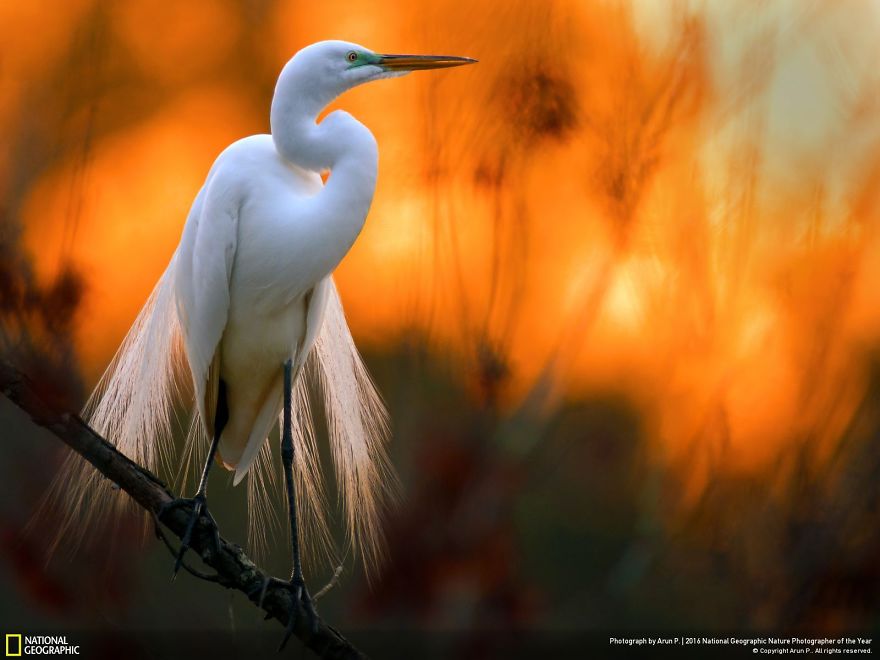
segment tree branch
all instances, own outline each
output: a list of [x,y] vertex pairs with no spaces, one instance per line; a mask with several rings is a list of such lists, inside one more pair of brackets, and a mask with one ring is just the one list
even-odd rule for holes
[[[91,463],[107,478],[116,484],[152,515],[158,516],[163,506],[173,500],[174,496],[162,482],[148,471],[129,459],[93,430],[75,414],[62,411],[42,397],[34,383],[11,365],[0,360],[0,392],[28,415],[34,423],[46,429]],[[190,547],[217,572],[217,581],[221,586],[240,591],[267,613],[267,618],[274,618],[286,625],[293,607],[298,607],[287,590],[270,583],[265,590],[265,596],[260,604],[261,594],[267,575],[248,558],[242,548],[220,537],[220,552],[214,552],[211,534],[199,524]],[[322,658],[359,659],[366,657],[331,626],[319,618],[317,634],[312,634],[305,614],[300,610],[293,634]],[[179,539],[185,532],[191,508],[176,506],[163,515],[162,521]]]

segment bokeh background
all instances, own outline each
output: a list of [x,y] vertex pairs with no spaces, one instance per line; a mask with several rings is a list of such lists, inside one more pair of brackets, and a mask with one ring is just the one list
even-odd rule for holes
[[[190,203],[217,153],[238,137],[268,131],[268,109],[277,72],[299,47],[323,38],[343,38],[382,51],[476,56],[480,65],[358,87],[335,102],[370,126],[381,148],[379,183],[368,224],[336,275],[351,326],[390,407],[403,498],[388,519],[389,559],[371,585],[349,560],[341,583],[319,603],[323,615],[380,657],[389,636],[405,630],[418,656],[505,657],[511,639],[632,631],[808,630],[817,633],[880,630],[880,207],[880,5],[873,1],[434,0],[430,2],[255,0],[2,0],[0,10],[0,341],[1,353],[77,410],[101,374],[176,246]],[[32,517],[66,450],[32,427],[4,399],[0,406],[0,622],[27,630],[90,630],[117,634],[100,643],[107,657],[140,657],[142,640],[180,629],[278,635],[244,600],[184,576],[170,585],[170,558],[135,519],[109,522],[76,550],[67,544],[46,559],[58,518],[50,508]],[[214,474],[211,504],[225,535],[245,541],[245,497]],[[263,558],[281,576],[289,560],[282,534]],[[328,566],[306,567],[314,589],[328,579]]]

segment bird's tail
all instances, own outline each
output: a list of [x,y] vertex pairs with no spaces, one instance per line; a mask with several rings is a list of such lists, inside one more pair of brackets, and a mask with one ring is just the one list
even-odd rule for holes
[[385,506],[396,494],[397,482],[387,455],[386,447],[389,436],[389,419],[382,400],[352,339],[337,290],[334,282],[330,288],[323,327],[307,364],[307,371],[317,382],[323,395],[332,456],[344,512],[348,543],[353,546],[363,561],[368,576],[377,568],[382,557],[381,521]]
[[[89,425],[131,459],[155,473],[160,461],[169,463],[172,440],[171,425],[173,406],[177,398],[180,384],[186,383],[185,364],[173,286],[174,257],[158,282],[84,408],[83,417]],[[63,537],[79,539],[89,528],[90,522],[120,511],[128,501],[90,465],[84,463],[78,455],[72,454],[67,459],[50,491],[49,498],[60,502],[66,513],[52,550]]]

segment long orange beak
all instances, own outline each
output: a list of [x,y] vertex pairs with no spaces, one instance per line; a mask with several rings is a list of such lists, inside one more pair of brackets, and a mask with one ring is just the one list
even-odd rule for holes
[[443,68],[449,68],[477,63],[476,59],[465,57],[434,55],[380,55],[379,65],[389,71],[410,71]]

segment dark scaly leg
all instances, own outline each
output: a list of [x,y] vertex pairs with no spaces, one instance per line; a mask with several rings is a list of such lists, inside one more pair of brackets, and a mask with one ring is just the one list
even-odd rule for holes
[[[265,578],[259,593],[258,603],[261,607],[269,585],[274,584],[288,591],[292,595],[293,604],[285,635],[278,650],[283,649],[292,634],[300,615],[300,607],[304,611],[313,635],[318,629],[318,618],[310,595],[305,585],[301,564],[295,494],[293,479],[293,468],[294,450],[292,434],[292,402],[291,398],[292,376],[292,359],[284,363],[284,400],[281,454],[285,477],[289,511],[293,565],[290,581],[285,581],[275,578]],[[257,597],[256,589],[250,596]]]
[[292,360],[288,360],[284,366],[284,394],[283,429],[281,447],[281,454],[285,477],[289,511],[292,554],[292,570],[289,587],[294,600],[294,605],[284,638],[280,647],[283,648],[291,635],[299,614],[299,605],[301,604],[309,620],[310,627],[314,633],[317,628],[317,616],[310,596],[304,582],[300,554],[298,527],[297,521],[295,491],[293,479],[293,467],[294,451],[292,433]]
[[215,415],[214,435],[203,470],[197,491],[193,498],[178,498],[164,506],[159,515],[160,520],[170,509],[186,506],[192,507],[192,512],[176,558],[171,580],[175,579],[181,567],[184,555],[189,548],[196,523],[203,515],[212,532],[215,545],[219,550],[219,531],[215,520],[208,510],[206,500],[206,490],[209,473],[215,458],[220,436],[228,421],[228,404],[226,396],[226,386],[224,380],[219,380],[217,408]]

